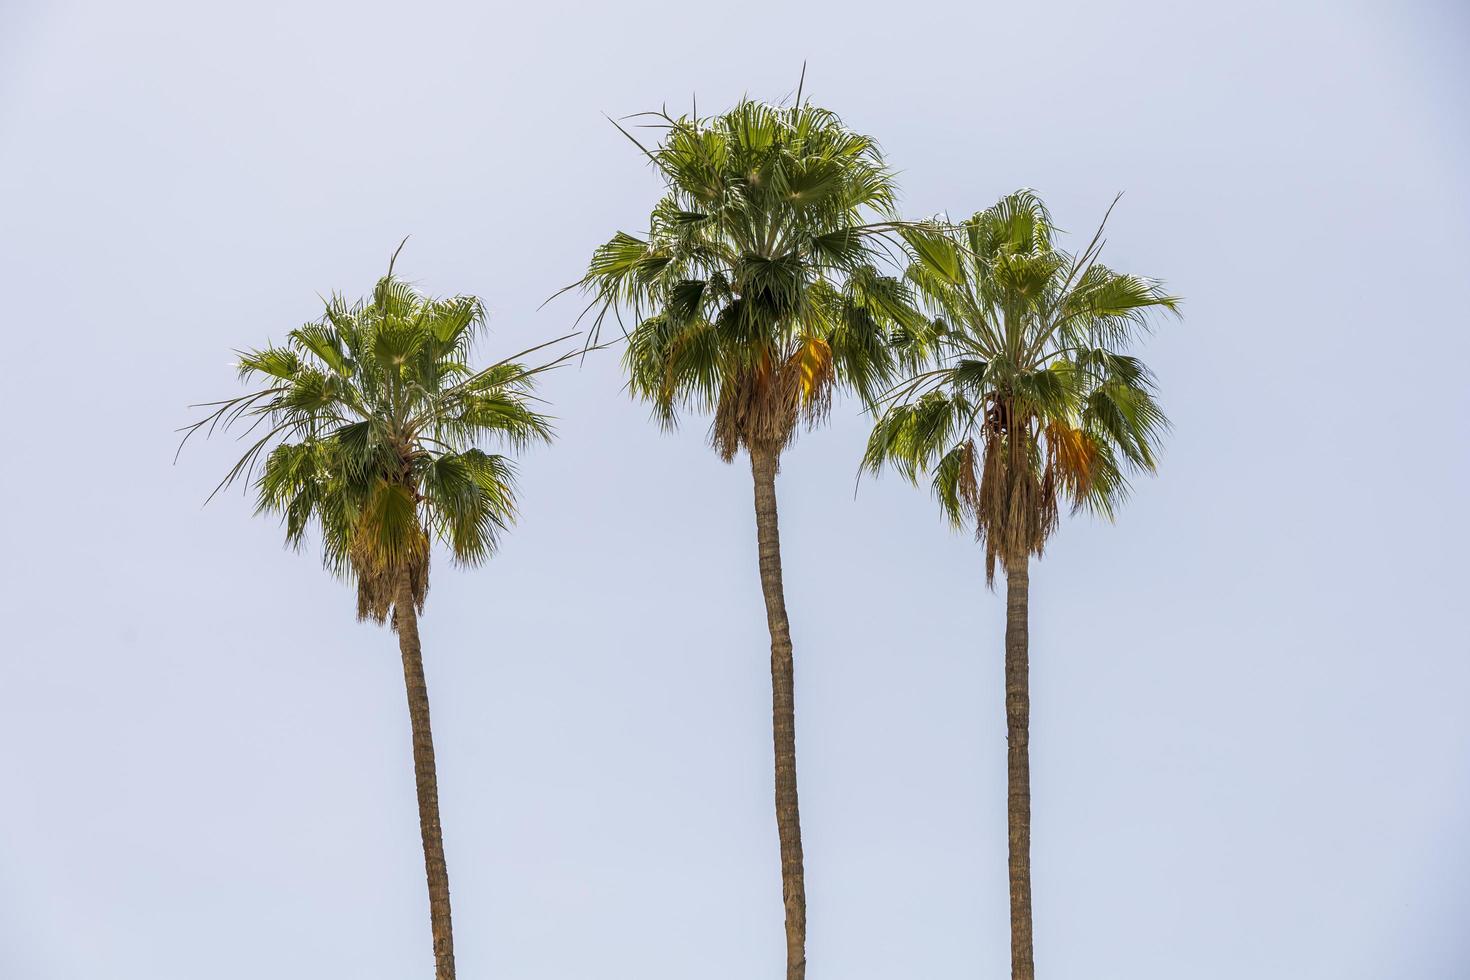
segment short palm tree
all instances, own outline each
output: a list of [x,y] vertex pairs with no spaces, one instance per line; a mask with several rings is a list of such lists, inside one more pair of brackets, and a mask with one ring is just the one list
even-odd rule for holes
[[919,348],[911,332],[928,326],[901,279],[880,274],[881,236],[893,233],[894,182],[874,141],[845,127],[837,116],[798,98],[795,105],[777,106],[746,100],[723,114],[708,117],[650,114],[663,136],[655,150],[643,149],[667,188],[653,209],[647,235],[617,234],[596,250],[581,286],[592,294],[599,328],[612,313],[626,326],[625,366],[632,395],[650,403],[663,426],[673,427],[681,409],[710,414],[712,446],[727,463],[745,449],[752,469],[760,573],[771,643],[776,812],[780,846],[788,979],[805,976],[805,887],[797,789],[792,645],[783,587],[775,483],[781,457],[801,427],[824,419],[836,391],[847,389],[870,401],[897,376],[904,351]]
[[319,531],[325,567],[356,584],[358,618],[390,623],[398,635],[412,731],[412,746],[437,979],[452,980],[455,974],[449,887],[438,801],[436,767],[418,624],[427,590],[431,544],[437,538],[457,563],[474,566],[489,558],[515,513],[513,466],[506,457],[481,448],[494,440],[516,448],[550,438],[548,420],[529,406],[535,370],[507,360],[476,371],[468,366],[472,344],[485,325],[484,307],[472,295],[431,300],[393,276],[391,268],[367,300],[351,304],[334,295],[321,318],[290,332],[287,344],[240,353],[240,377],[262,385],[250,393],[211,405],[212,412],[187,432],[239,424],[262,433],[221,483],[222,487],[256,473],[257,512],[283,515],[287,542],[299,547],[312,527]]
[[940,220],[904,228],[913,258],[907,275],[936,319],[931,367],[894,390],[870,437],[863,465],[874,473],[889,464],[913,482],[930,475],[933,493],[953,527],[972,527],[985,549],[987,583],[999,562],[1006,578],[1005,688],[1008,747],[1008,811],[1012,978],[1030,980],[1034,975],[1031,909],[1028,636],[1029,565],[1057,526],[1061,505],[1109,516],[1126,492],[1129,471],[1153,471],[1157,444],[1168,423],[1154,398],[1150,372],[1125,349],[1154,311],[1177,311],[1178,302],[1154,281],[1115,272],[1098,263],[1102,229],[1077,256],[1060,249],[1048,211],[1033,192],[1021,190],[954,227]]

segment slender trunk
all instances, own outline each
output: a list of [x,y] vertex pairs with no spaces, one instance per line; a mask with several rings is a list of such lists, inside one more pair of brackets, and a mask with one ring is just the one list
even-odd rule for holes
[[438,801],[436,767],[430,720],[430,711],[414,599],[406,573],[400,585],[394,614],[400,645],[411,725],[414,766],[421,833],[429,898],[436,980],[454,980],[455,972],[449,887]]
[[1008,821],[1012,980],[1034,980],[1030,852],[1029,708],[1028,649],[1029,556],[1024,554],[1006,563],[1007,597],[1007,616],[1005,642],[1005,692],[1008,750]]
[[783,588],[775,482],[778,457],[775,451],[752,449],[751,456],[759,550],[759,566],[771,640],[771,662],[775,775],[775,804],[779,837],[787,951],[787,980],[805,980],[806,909],[803,854],[800,827],[796,765],[793,654]]

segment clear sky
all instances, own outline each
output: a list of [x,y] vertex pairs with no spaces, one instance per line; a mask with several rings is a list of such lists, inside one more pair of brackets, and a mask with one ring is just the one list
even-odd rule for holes
[[[391,633],[353,621],[353,596],[235,495],[200,505],[239,447],[216,439],[170,462],[188,404],[237,392],[230,349],[271,340],[318,313],[317,293],[367,291],[406,233],[399,269],[429,291],[479,293],[493,312],[489,357],[565,332],[581,304],[543,299],[578,276],[592,248],[618,229],[641,230],[658,187],[645,162],[602,116],[789,94],[805,60],[809,93],[879,140],[901,175],[905,214],[969,214],[1020,185],[1036,186],[1070,232],[1087,234],[1120,189],[1107,256],[1115,267],[1160,277],[1187,299],[1187,316],[1146,345],[1176,427],[1158,479],[1142,483],[1115,525],[1068,520],[1031,578],[1036,955],[1043,977],[1145,980],[1446,980],[1470,975],[1470,631],[1465,622],[1470,334],[1462,294],[1470,261],[1469,15],[1454,3],[1289,3],[567,4],[82,3],[9,0],[0,7],[0,273],[5,363],[0,686],[0,977],[17,980],[224,980],[428,977],[431,957],[401,673]],[[767,650],[747,467],[719,463],[699,422],[666,436],[621,392],[616,356],[601,355],[548,381],[560,441],[523,459],[523,519],[491,566],[468,574],[438,563],[423,624],[462,977],[747,980],[778,975],[783,951],[771,786]],[[811,980],[1001,978],[1007,961],[1000,599],[985,590],[979,548],[945,528],[927,495],[889,477],[852,487],[866,422],[851,403],[790,452],[778,486],[796,654],[801,788],[808,863]]]

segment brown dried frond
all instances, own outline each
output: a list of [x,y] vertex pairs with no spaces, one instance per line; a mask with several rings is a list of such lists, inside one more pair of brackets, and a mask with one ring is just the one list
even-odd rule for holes
[[[354,573],[357,583],[357,618],[361,621],[369,620],[382,625],[392,615],[392,628],[397,629],[396,607],[399,595],[401,565],[373,561],[369,556],[355,551],[352,557]],[[422,535],[422,547],[415,546],[407,562],[410,588],[416,611],[422,614],[429,582],[430,551],[427,533]]]
[[982,471],[976,506],[977,536],[985,545],[987,583],[992,585],[997,561],[1004,569],[1010,562],[1042,553],[1046,539],[1058,523],[1056,478],[1043,456],[1048,449],[1040,444],[1036,419],[1012,401],[997,399],[987,414],[987,425],[982,429],[984,440]]
[[779,361],[764,355],[755,367],[742,372],[724,385],[717,404],[711,431],[711,440],[722,460],[730,463],[742,447],[780,454],[793,440],[801,413],[799,369],[791,367],[790,358]]
[[[978,520],[981,506],[980,493],[980,482],[976,477],[975,448],[973,440],[968,440],[961,446],[961,462],[956,481],[956,493],[962,514]],[[977,537],[981,536],[977,525]]]

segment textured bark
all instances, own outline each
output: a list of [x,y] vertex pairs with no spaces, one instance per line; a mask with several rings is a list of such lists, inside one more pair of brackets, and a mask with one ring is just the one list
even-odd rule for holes
[[1007,612],[1005,643],[1005,689],[1008,753],[1008,818],[1012,980],[1034,980],[1030,851],[1029,708],[1028,647],[1029,555],[1023,554],[1006,562]]
[[759,550],[759,567],[770,632],[775,774],[775,803],[779,837],[787,951],[787,980],[802,980],[805,976],[806,907],[796,768],[793,654],[783,589],[775,483],[778,455],[773,449],[751,449],[751,459]]
[[401,578],[394,614],[400,644],[411,727],[414,765],[421,833],[429,898],[436,980],[454,980],[455,972],[449,887],[438,801],[436,767],[430,719],[430,711],[413,593],[409,575]]

